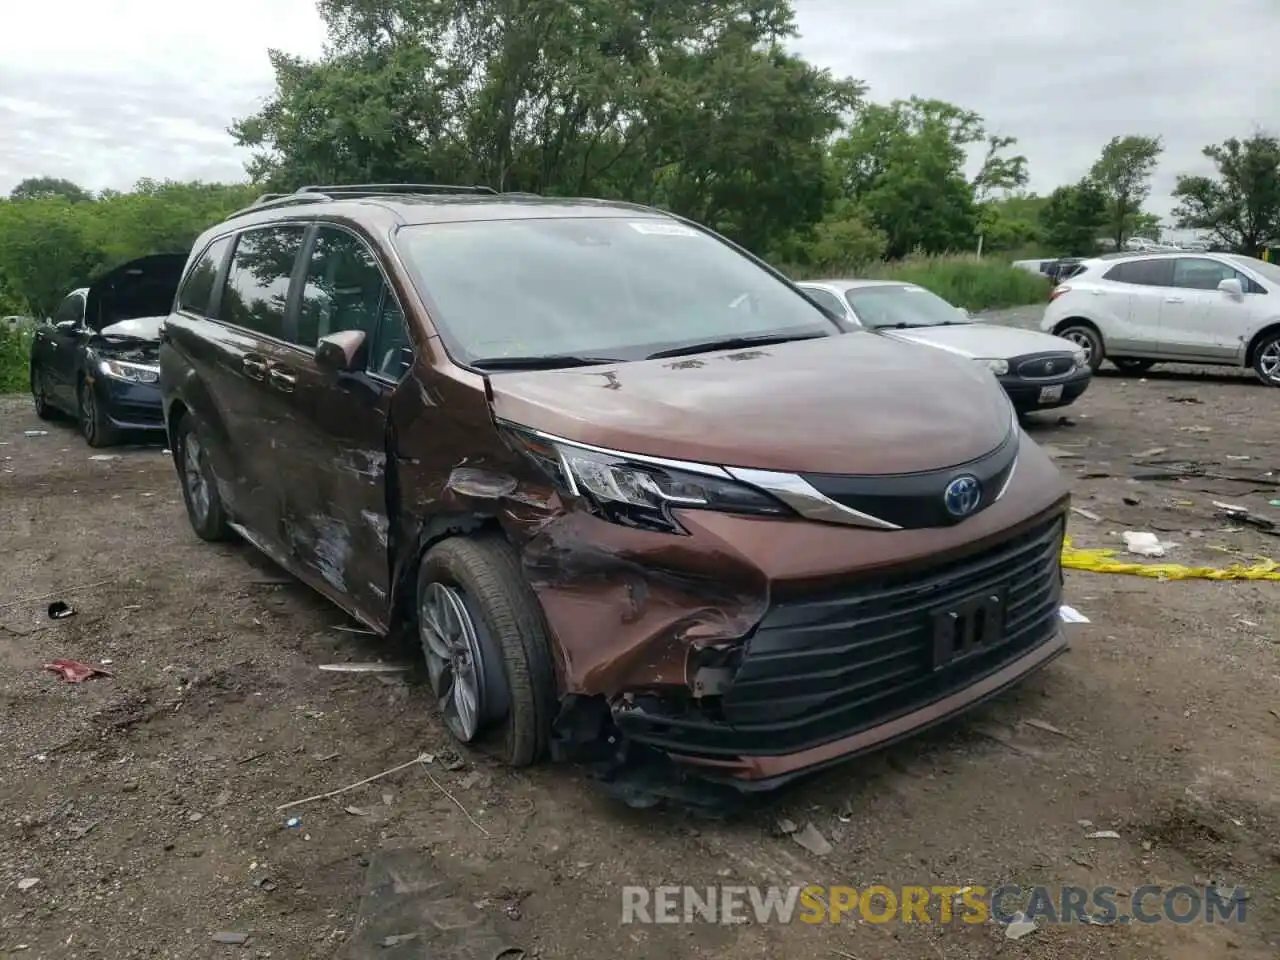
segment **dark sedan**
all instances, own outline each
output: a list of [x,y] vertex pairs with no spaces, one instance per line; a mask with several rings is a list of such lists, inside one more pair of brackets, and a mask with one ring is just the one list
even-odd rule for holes
[[50,320],[37,328],[31,347],[30,384],[37,414],[47,420],[61,413],[77,417],[88,445],[99,448],[116,442],[123,433],[148,433],[163,436],[164,425],[157,361],[161,328],[172,304],[185,262],[186,255],[159,254],[131,261],[101,276],[88,287],[71,291]]

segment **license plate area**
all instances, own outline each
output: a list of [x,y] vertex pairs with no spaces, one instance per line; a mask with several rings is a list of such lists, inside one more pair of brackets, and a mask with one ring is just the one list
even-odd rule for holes
[[970,596],[944,608],[935,611],[931,614],[933,643],[933,669],[939,669],[999,645],[1005,637],[1004,625],[1006,608],[1006,594],[1004,588],[993,588]]
[[1040,388],[1039,399],[1041,403],[1045,403],[1056,402],[1062,399],[1063,391],[1063,384],[1044,386]]

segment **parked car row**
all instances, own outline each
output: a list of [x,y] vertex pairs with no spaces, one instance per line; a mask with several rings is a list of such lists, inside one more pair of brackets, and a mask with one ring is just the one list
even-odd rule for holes
[[[461,743],[484,744],[514,766],[544,757],[597,761],[603,780],[632,802],[647,803],[677,782],[737,792],[768,787],[861,753],[957,714],[1050,662],[1067,648],[1059,623],[1067,487],[1049,459],[1024,433],[998,376],[1035,380],[1026,358],[1048,355],[1070,361],[1075,382],[1088,382],[1076,346],[1035,332],[988,329],[912,285],[822,284],[804,289],[711,231],[662,211],[624,203],[501,195],[478,188],[376,185],[310,188],[262,200],[211,228],[195,242],[164,312],[157,352],[121,357],[111,331],[159,305],[125,295],[119,278],[91,285],[59,383],[59,397],[105,388],[125,362],[158,397],[190,525],[206,541],[240,536],[377,632],[416,635],[443,723]],[[33,358],[33,391],[54,364]]]

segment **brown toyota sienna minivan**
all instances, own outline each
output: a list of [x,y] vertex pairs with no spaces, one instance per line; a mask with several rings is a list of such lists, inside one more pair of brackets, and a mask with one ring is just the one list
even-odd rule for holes
[[269,195],[209,230],[196,242],[162,340],[160,362],[167,428],[192,527],[208,541],[239,535],[377,632],[417,637],[442,722],[460,742],[486,744],[509,764],[526,765],[544,756],[589,761],[633,803],[694,782],[757,790],[865,751],[952,716],[1042,666],[1066,649],[1058,627],[1066,487],[1047,457],[1022,432],[1006,397],[986,366],[941,351],[840,328],[782,275],[714,233],[651,207],[422,184],[310,187],[290,195]]

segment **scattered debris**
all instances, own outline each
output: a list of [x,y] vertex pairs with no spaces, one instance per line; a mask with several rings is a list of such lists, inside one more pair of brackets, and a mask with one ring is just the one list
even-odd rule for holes
[[1040,929],[1033,920],[1028,920],[1023,913],[1020,911],[1015,913],[1005,929],[1005,938],[1016,941],[1036,932]]
[[364,817],[369,815],[367,811],[359,807],[353,806],[348,806],[343,809],[349,815]]
[[300,829],[302,822],[300,817],[290,817],[284,824],[285,828],[290,829]]
[[1133,455],[1134,459],[1145,459],[1159,455],[1168,451],[1168,447],[1154,447],[1147,450],[1137,453]]
[[89,461],[110,461],[119,459],[119,455],[113,454],[97,454],[89,456]]
[[1122,535],[1128,552],[1139,556],[1158,557],[1164,556],[1168,547],[1173,545],[1162,543],[1154,533],[1140,531],[1124,531]]
[[1224,503],[1212,500],[1213,506],[1219,508],[1219,516],[1230,521],[1252,526],[1265,532],[1273,532],[1276,527],[1276,522],[1252,513],[1245,507],[1238,505]]
[[332,628],[336,631],[360,635],[377,636],[376,631],[362,627],[343,625],[339,625]]
[[1123,503],[1129,506],[1138,506],[1141,504],[1141,500],[1135,496],[1127,495],[1122,497]]
[[1068,605],[1062,604],[1059,608],[1059,617],[1062,622],[1075,623],[1088,623],[1091,621],[1087,617],[1074,608]]
[[30,877],[19,880],[17,884],[17,887],[20,892],[27,892],[38,886],[41,882],[39,878]]
[[785,835],[794,834],[798,829],[797,825],[792,820],[785,818],[781,818],[777,823],[778,830]]
[[1117,840],[1121,839],[1120,834],[1113,830],[1102,830],[1092,832],[1086,835],[1086,839],[1113,839]]
[[254,886],[266,892],[272,892],[278,888],[278,884],[269,877],[264,876],[253,881]]
[[353,784],[325,793],[279,805],[275,809],[279,811],[341,794],[418,764],[426,764],[431,762],[431,755],[424,753],[411,760]]
[[1091,521],[1098,522],[1102,520],[1102,517],[1083,508],[1072,506],[1071,511]]
[[1226,455],[1225,459],[1233,461],[1248,461],[1252,459],[1250,455]]
[[1249,566],[1237,563],[1221,568],[1203,566],[1195,567],[1171,563],[1147,564],[1115,560],[1116,551],[1108,548],[1075,548],[1069,536],[1064,538],[1062,564],[1064,568],[1085,570],[1093,572],[1123,574],[1169,580],[1201,579],[1217,581],[1228,580],[1255,580],[1280,581],[1280,563],[1272,559],[1261,557],[1254,558],[1255,562]]
[[74,839],[81,839],[94,830],[101,821],[94,821],[86,823],[72,825],[67,828],[67,833]]
[[1032,718],[1024,720],[1023,723],[1028,726],[1056,735],[1069,739],[1073,739],[1071,735],[1046,721]]
[[63,619],[75,615],[77,611],[64,601],[59,600],[48,604],[47,612],[50,619]]
[[62,681],[69,683],[81,683],[96,675],[113,676],[112,671],[82,663],[78,661],[66,659],[57,659],[43,665],[44,669],[60,674]]
[[1192,404],[1198,405],[1203,404],[1204,401],[1194,396],[1169,396],[1167,399],[1171,402],[1177,403]]
[[[25,597],[0,603],[0,609],[5,609],[9,607],[34,602],[45,600],[49,600],[55,597],[57,593],[47,593],[42,595]],[[74,589],[81,591],[115,582],[115,578],[110,578],[82,585]]]
[[28,438],[35,438],[48,436],[48,431],[42,430],[28,430],[24,432],[24,436]]
[[826,856],[833,852],[833,846],[811,822],[807,822],[804,827],[789,835],[798,844],[808,851],[816,856]]
[[430,782],[463,813],[470,823],[474,826],[486,837],[491,837],[490,832],[476,820],[460,801],[451,793],[432,775],[430,771],[425,771]]
[[249,935],[244,933],[234,932],[217,932],[212,935],[213,942],[226,945],[244,945],[249,939]]
[[384,674],[409,672],[412,668],[412,664],[403,664],[376,662],[357,662],[353,663],[335,663],[319,665],[318,670],[329,672],[350,673]]
[[378,941],[379,946],[386,948],[397,946],[403,943],[410,942],[419,938],[420,934],[416,932],[411,933],[387,936]]

